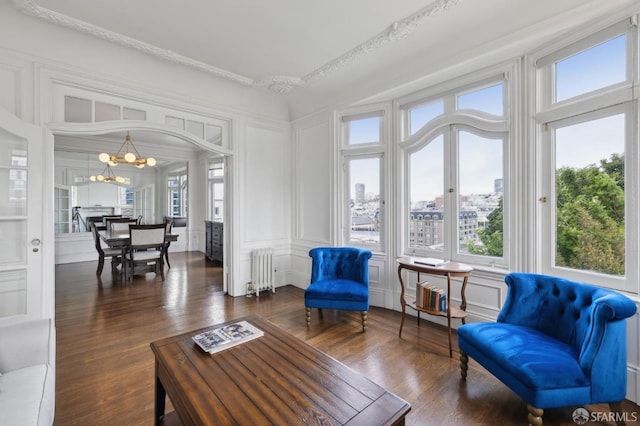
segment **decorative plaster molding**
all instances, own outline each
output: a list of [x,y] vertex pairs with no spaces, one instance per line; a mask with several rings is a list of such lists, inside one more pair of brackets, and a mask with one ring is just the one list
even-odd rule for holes
[[437,0],[426,7],[401,20],[394,23],[380,33],[352,49],[348,52],[324,65],[301,78],[305,85],[307,85],[320,79],[335,71],[363,55],[374,51],[389,43],[403,39],[424,23],[427,19],[447,11],[460,3],[464,0]]
[[406,37],[432,17],[445,12],[461,3],[464,0],[437,0],[405,18],[394,23],[378,34],[361,44],[317,69],[301,77],[289,76],[268,76],[258,79],[254,79],[213,66],[178,54],[73,18],[39,6],[35,0],[11,0],[15,7],[26,14],[51,23],[62,26],[94,36],[103,40],[115,43],[162,59],[168,62],[190,67],[245,86],[254,87],[266,87],[275,93],[286,94],[298,87],[307,86],[335,72],[347,64],[366,54],[374,51],[389,43],[398,41]]

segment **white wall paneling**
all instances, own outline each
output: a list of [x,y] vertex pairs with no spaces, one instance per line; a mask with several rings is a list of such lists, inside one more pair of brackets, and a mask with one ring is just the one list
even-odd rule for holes
[[331,154],[331,138],[332,130],[328,120],[305,127],[296,128],[294,135],[294,151],[296,215],[296,238],[318,245],[326,245],[330,243],[332,210],[335,204],[331,197],[331,183],[333,179],[330,166]]

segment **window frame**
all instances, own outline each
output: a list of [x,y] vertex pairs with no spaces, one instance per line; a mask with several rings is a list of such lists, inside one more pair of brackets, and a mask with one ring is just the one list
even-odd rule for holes
[[[188,172],[186,168],[182,170],[176,170],[168,173],[166,181],[167,199],[167,216],[174,217],[188,217]],[[177,204],[179,214],[175,214],[174,209],[174,199],[173,194],[178,193]],[[169,182],[174,180],[178,181],[178,185],[174,187],[169,185]]]
[[[444,89],[439,92],[432,90],[410,95],[397,101],[399,129],[397,149],[400,163],[398,169],[402,177],[398,183],[401,201],[397,213],[401,234],[399,244],[401,254],[444,258],[471,264],[481,267],[507,269],[510,265],[512,257],[511,235],[515,234],[513,225],[516,197],[510,191],[514,187],[511,162],[514,161],[515,125],[515,112],[519,109],[514,105],[516,78],[520,64],[511,62],[443,83]],[[502,176],[503,182],[503,258],[463,253],[458,253],[459,223],[459,201],[458,150],[457,136],[451,136],[455,128],[462,128],[480,136],[494,138],[496,134],[502,134],[503,144]],[[445,212],[444,227],[448,244],[442,252],[415,248],[410,245],[410,229],[409,216],[410,208],[409,155],[421,148],[440,133],[444,133],[444,168],[450,172],[445,172],[443,193],[445,200]],[[457,97],[477,90],[481,90],[499,83],[503,83],[503,118],[482,111],[462,109],[457,110]],[[442,99],[445,107],[443,115],[436,117],[411,136],[410,132],[410,108],[435,102]],[[455,197],[449,197],[444,188],[453,188]]]
[[[632,17],[569,43],[557,44],[548,49],[537,58],[532,54],[532,73],[536,76],[534,92],[535,96],[534,121],[537,163],[536,171],[537,203],[536,215],[541,219],[536,225],[536,269],[542,273],[584,282],[592,282],[610,288],[623,291],[637,291],[637,283],[640,278],[640,266],[637,261],[637,256],[640,251],[640,170],[640,160],[638,144],[638,101],[640,95],[634,88],[637,83],[640,67],[638,63],[638,29]],[[618,276],[592,271],[555,266],[556,245],[555,131],[560,128],[620,114],[625,114],[625,275]],[[626,81],[613,84],[554,103],[555,97],[555,63],[616,37],[626,33],[627,51]]]
[[351,197],[351,187],[356,183],[351,181],[351,169],[350,165],[352,161],[372,159],[378,159],[379,163],[379,182],[380,194],[378,194],[380,198],[379,204],[380,214],[379,244],[368,244],[362,243],[352,240],[351,236],[352,232],[352,220],[350,208],[344,209],[344,223],[348,225],[345,226],[344,239],[344,243],[351,246],[369,249],[373,251],[382,251],[383,243],[383,237],[384,233],[382,232],[385,214],[383,209],[384,205],[384,193],[383,188],[384,182],[383,178],[384,172],[384,153],[373,153],[369,154],[344,155],[343,159],[344,181],[344,186],[343,190],[346,197],[345,204],[349,208]]
[[[390,141],[390,115],[391,107],[389,103],[380,103],[345,109],[336,113],[336,123],[338,123],[338,155],[337,162],[340,166],[340,172],[337,181],[337,190],[339,202],[337,219],[338,227],[341,231],[337,237],[337,244],[353,246],[369,249],[373,252],[382,253],[389,251],[387,236],[389,224],[389,214],[386,199],[388,192],[388,181],[386,173],[388,169],[388,148]],[[380,199],[379,244],[361,244],[351,241],[351,210],[349,205],[351,191],[349,187],[350,183],[350,169],[348,165],[351,160],[378,158],[380,162],[379,179]],[[380,116],[380,141],[375,143],[349,144],[349,125],[351,121],[371,118]]]
[[[208,161],[207,168],[207,220],[224,222],[225,200],[224,202],[226,163],[224,156],[219,158],[215,158]],[[210,172],[215,167],[211,167],[217,164],[221,164],[222,175],[216,176],[210,176]],[[222,198],[217,198],[216,195],[215,186],[221,184],[223,187],[223,194]],[[216,206],[216,203],[219,199],[222,203],[220,214],[216,216],[215,210]]]

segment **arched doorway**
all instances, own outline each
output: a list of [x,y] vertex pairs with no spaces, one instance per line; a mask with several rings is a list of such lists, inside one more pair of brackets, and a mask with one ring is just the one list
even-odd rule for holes
[[[165,216],[176,216],[170,208],[171,194],[167,187],[157,182],[164,182],[182,173],[189,184],[188,204],[185,208],[187,229],[181,243],[186,251],[204,251],[205,233],[204,221],[209,218],[207,173],[211,159],[227,164],[231,158],[231,152],[211,141],[198,138],[184,131],[143,121],[125,120],[96,123],[69,123],[55,124],[48,126],[54,135],[54,163],[58,164],[61,156],[70,157],[68,162],[75,167],[66,167],[64,172],[55,171],[54,186],[63,178],[67,185],[79,188],[88,188],[84,192],[90,193],[88,178],[105,166],[97,161],[98,154],[102,152],[115,153],[122,146],[125,136],[129,134],[136,148],[142,156],[152,156],[157,160],[155,181],[156,185],[152,212],[147,214],[158,222]],[[223,268],[228,269],[232,262],[231,239],[228,232],[225,238]],[[76,247],[75,240],[81,237],[64,235],[61,231],[56,238],[56,250],[66,238]],[[86,198],[82,201],[92,210],[103,203]],[[225,195],[231,193],[230,176],[224,176]],[[231,203],[224,203],[224,217],[231,218]],[[223,291],[227,291],[227,274],[223,274],[224,278]],[[73,234],[74,221],[72,221],[67,234]],[[131,167],[129,174],[140,172]],[[56,264],[60,258],[58,250],[56,251]],[[75,255],[74,259],[83,258]]]

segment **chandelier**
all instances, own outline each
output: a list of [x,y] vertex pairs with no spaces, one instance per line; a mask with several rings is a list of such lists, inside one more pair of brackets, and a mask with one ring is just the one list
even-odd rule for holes
[[156,165],[156,161],[154,157],[142,158],[133,144],[128,131],[125,140],[119,150],[114,156],[107,153],[100,153],[98,159],[109,166],[115,166],[119,164],[127,164],[134,165],[139,168],[145,167],[145,165],[154,166]]
[[115,175],[109,164],[107,164],[105,168],[101,174],[97,175],[93,175],[89,177],[90,181],[94,182],[98,181],[99,182],[112,182],[123,183],[126,181],[123,177]]

